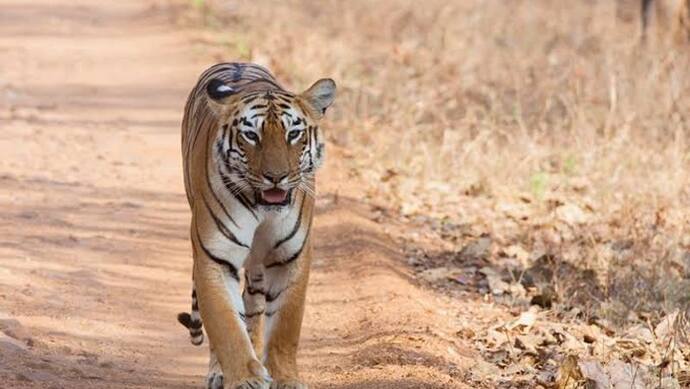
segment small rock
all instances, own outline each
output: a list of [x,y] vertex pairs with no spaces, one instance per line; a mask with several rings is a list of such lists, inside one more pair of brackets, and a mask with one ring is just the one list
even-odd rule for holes
[[20,341],[1,333],[0,334],[0,355],[7,355],[12,354],[23,353],[27,351],[28,349],[27,345]]
[[15,319],[8,318],[0,319],[0,331],[13,338],[18,340],[25,341],[30,340],[31,338],[30,332],[18,321]]
[[526,311],[520,314],[519,318],[506,326],[507,329],[512,330],[518,328],[523,328],[525,332],[529,332],[529,330],[536,322],[537,318],[538,308],[532,306]]

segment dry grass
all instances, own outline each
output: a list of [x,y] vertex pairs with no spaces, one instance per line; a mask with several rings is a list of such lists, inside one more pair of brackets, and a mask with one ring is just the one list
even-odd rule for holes
[[528,191],[541,197],[564,186],[564,182],[583,179],[592,185],[588,195],[603,204],[620,203],[634,197],[650,203],[686,204],[688,149],[688,57],[680,52],[652,52],[638,48],[636,14],[629,9],[617,10],[616,4],[581,1],[566,6],[550,1],[474,1],[450,3],[430,0],[421,7],[412,2],[379,1],[374,7],[368,2],[276,2],[264,4],[221,2],[228,10],[215,23],[219,28],[218,40],[228,48],[221,56],[263,62],[294,87],[306,86],[317,75],[330,75],[339,81],[340,93],[330,135],[335,142],[352,150],[355,164],[365,167],[370,182],[398,172],[394,196],[447,214],[458,193],[480,189],[485,196]]
[[[688,47],[658,49],[639,46],[638,1],[455,1],[336,1],[228,2],[217,0],[214,17],[205,16],[212,45],[222,59],[249,60],[265,64],[292,88],[305,88],[320,75],[336,78],[340,93],[328,126],[330,140],[351,154],[351,175],[359,176],[371,201],[399,212],[407,222],[417,224],[429,233],[407,237],[407,244],[424,252],[430,263],[421,268],[444,266],[465,269],[460,252],[474,238],[487,234],[493,241],[483,260],[500,274],[525,274],[547,256],[557,268],[546,282],[558,296],[558,308],[547,320],[582,323],[605,320],[618,335],[642,323],[653,330],[666,316],[685,307],[690,294],[690,83]],[[541,288],[526,286],[525,294],[498,301],[510,307],[526,307]],[[607,352],[589,354],[641,361],[640,356],[620,354],[612,345]],[[645,364],[662,364],[663,352],[656,345]],[[579,274],[591,274],[585,295]],[[565,320],[575,304],[583,314]],[[524,285],[521,279],[504,279],[511,285]]]

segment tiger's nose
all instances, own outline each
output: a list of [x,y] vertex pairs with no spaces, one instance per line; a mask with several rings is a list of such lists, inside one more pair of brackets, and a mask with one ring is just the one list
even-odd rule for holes
[[265,179],[274,184],[277,184],[287,178],[288,174],[283,172],[264,172],[263,175]]

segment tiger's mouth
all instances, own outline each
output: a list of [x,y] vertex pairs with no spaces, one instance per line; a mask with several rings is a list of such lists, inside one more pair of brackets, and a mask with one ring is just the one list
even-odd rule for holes
[[291,191],[287,191],[279,188],[273,188],[269,189],[260,191],[259,202],[264,205],[280,206],[287,205],[290,199]]

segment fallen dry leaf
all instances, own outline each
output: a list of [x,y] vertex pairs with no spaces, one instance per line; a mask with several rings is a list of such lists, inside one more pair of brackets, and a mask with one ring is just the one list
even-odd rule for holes
[[677,309],[664,317],[654,329],[654,333],[658,340],[663,343],[668,343],[669,339],[675,335],[675,325],[679,312]]
[[524,333],[528,332],[533,327],[536,322],[537,318],[538,308],[532,305],[528,310],[520,314],[520,316],[514,321],[506,325],[506,329],[513,330],[517,328],[522,329]]
[[536,336],[530,335],[518,335],[515,339],[515,347],[521,350],[525,353],[533,355],[538,355],[537,347],[540,341]]
[[609,375],[611,388],[616,389],[644,389],[653,387],[652,380],[647,369],[640,366],[634,366],[629,363],[626,363],[619,360],[613,360],[607,367],[607,371]]
[[515,244],[507,247],[502,250],[506,256],[516,258],[520,263],[523,267],[527,267],[528,264],[529,254],[522,246]]
[[502,280],[500,276],[496,271],[489,267],[483,267],[478,271],[485,276],[489,285],[489,289],[493,295],[502,295],[510,290],[510,284]]
[[490,347],[497,348],[502,346],[508,342],[509,340],[508,336],[502,332],[492,328],[488,330],[486,338],[487,344]]
[[579,361],[578,366],[582,375],[587,382],[588,388],[595,389],[610,389],[610,383],[608,375],[602,365],[598,361],[592,360],[588,360],[586,361]]
[[561,206],[556,209],[556,215],[558,219],[566,223],[571,226],[575,226],[589,222],[589,217],[585,213],[580,207],[574,204],[566,204]]
[[583,377],[578,364],[578,358],[574,355],[568,355],[560,366],[559,368],[555,386],[558,389],[578,389],[583,381]]

